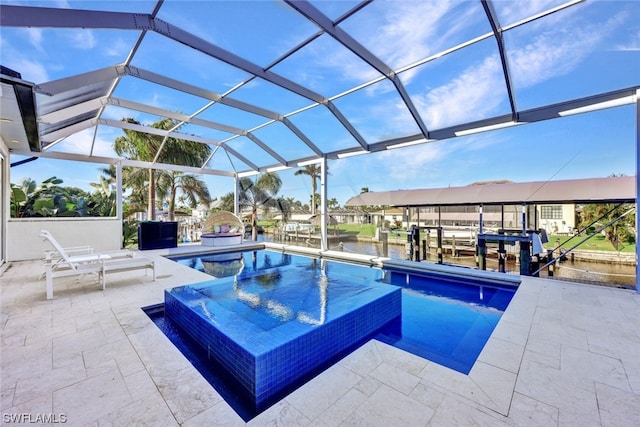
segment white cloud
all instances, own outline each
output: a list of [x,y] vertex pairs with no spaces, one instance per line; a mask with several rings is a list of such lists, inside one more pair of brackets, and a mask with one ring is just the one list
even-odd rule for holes
[[127,42],[125,42],[122,38],[118,38],[110,42],[109,46],[105,48],[105,55],[113,57],[120,57],[124,60],[128,54],[132,46]]
[[68,36],[73,44],[73,47],[79,49],[84,50],[88,50],[93,49],[96,45],[96,39],[93,31],[85,29],[80,29],[71,31]]
[[482,63],[467,68],[464,72],[447,83],[428,92],[423,95],[414,97],[414,101],[422,116],[430,128],[440,128],[451,124],[463,122],[480,117],[485,116],[496,108],[504,98],[505,92],[500,62],[496,55],[485,58]]
[[94,128],[89,128],[77,133],[71,135],[66,138],[57,145],[56,146],[56,151],[61,151],[81,154],[88,155],[90,151],[93,137]]
[[515,80],[520,87],[529,87],[554,77],[567,74],[596,49],[604,39],[621,26],[624,19],[624,14],[617,14],[604,22],[587,24],[576,22],[569,24],[561,29],[555,27],[551,30],[544,31],[535,36],[531,42],[520,47],[516,45],[509,56],[510,67]]
[[640,30],[636,31],[636,32],[629,35],[629,39],[615,46],[615,50],[622,51],[640,51]]
[[357,26],[349,26],[347,21],[347,28],[357,38],[364,40],[364,44],[371,47],[389,65],[393,67],[402,66],[423,58],[436,49],[438,44],[441,40],[441,35],[444,30],[439,24],[441,19],[453,6],[450,1],[441,1],[429,2],[379,2],[369,6],[356,17]]
[[25,29],[28,35],[29,43],[37,50],[41,52],[43,51],[42,44],[42,37],[43,29],[39,28],[29,28]]
[[527,1],[504,1],[497,3],[497,8],[499,11],[500,22],[503,27],[514,23],[524,18],[543,12],[559,5],[559,0],[531,0]]
[[35,83],[40,83],[47,82],[49,79],[46,68],[41,62],[34,61],[22,56],[14,56],[7,61],[4,65],[5,65],[21,74],[23,80]]

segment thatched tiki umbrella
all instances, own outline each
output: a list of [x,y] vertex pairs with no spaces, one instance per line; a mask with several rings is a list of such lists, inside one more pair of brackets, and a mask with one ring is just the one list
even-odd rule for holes
[[[338,225],[338,221],[332,216],[331,215],[327,215],[327,225],[330,226],[334,226],[334,235],[336,235],[337,234],[336,227]],[[321,215],[319,214],[315,214],[317,215],[313,215],[310,219],[311,223],[314,227],[320,227],[321,225]]]
[[[315,226],[321,226],[321,217],[320,213],[315,215],[311,216],[311,224]],[[327,217],[327,225],[334,225],[334,226],[338,224],[338,222],[333,216],[329,215]]]

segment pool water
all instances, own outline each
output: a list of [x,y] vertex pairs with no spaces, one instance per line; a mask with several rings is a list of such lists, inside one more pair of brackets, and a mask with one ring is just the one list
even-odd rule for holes
[[402,316],[401,325],[396,325],[383,331],[377,336],[379,340],[465,374],[468,374],[513,296],[515,289],[470,282],[453,282],[449,279],[423,276],[398,272],[389,272],[386,281],[398,286],[402,286]]
[[282,392],[310,373],[324,366],[327,360],[340,354],[362,340],[370,338],[383,327],[401,315],[401,288],[376,281],[360,279],[333,272],[333,268],[322,262],[319,271],[308,267],[309,259],[302,259],[300,264],[274,267],[253,273],[244,272],[236,277],[230,277],[177,287],[165,291],[164,315],[187,333],[235,378],[240,393],[245,394],[256,410],[262,410],[279,399]]
[[[217,307],[208,312],[231,312],[250,321],[256,329],[267,336],[279,333],[283,324],[294,319],[311,327],[321,319],[323,310],[318,288],[309,288],[306,284],[324,278],[332,292],[346,292],[347,300],[358,300],[358,287],[365,289],[371,284],[401,288],[401,316],[389,321],[365,339],[374,338],[465,374],[469,372],[515,292],[515,288],[467,280],[453,280],[448,277],[435,277],[328,261],[264,250],[235,253],[174,258],[176,262],[207,272],[216,279],[211,282],[232,284],[226,289],[215,286],[197,291],[216,298],[216,294],[228,294],[215,302]],[[192,337],[163,315],[163,306],[147,313],[174,343],[246,421],[262,409],[241,395],[229,379],[229,371],[210,358],[207,351],[194,342]],[[333,354],[327,356],[323,363],[305,373],[293,383],[282,388],[280,395],[282,397],[366,341],[359,337]],[[285,292],[281,301],[271,305],[259,303],[271,300],[275,279],[283,274],[291,274],[302,285]],[[324,306],[324,316],[333,311]],[[355,288],[342,286],[346,283],[356,284]]]

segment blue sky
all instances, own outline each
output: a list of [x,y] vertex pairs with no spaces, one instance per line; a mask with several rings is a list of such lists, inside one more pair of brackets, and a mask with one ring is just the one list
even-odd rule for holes
[[[461,186],[478,181],[509,179],[517,182],[599,177],[615,174],[635,175],[635,106],[622,107],[361,156],[329,161],[328,195],[342,204],[365,187],[372,191],[433,187]],[[507,113],[509,106],[494,39],[488,39],[424,64],[410,65],[490,31],[479,2],[380,1],[372,3],[340,26],[393,69],[409,68],[398,75],[428,128],[435,129]],[[523,110],[640,84],[640,3],[636,1],[587,1],[504,33],[518,109]],[[167,1],[158,16],[264,67],[318,29],[285,5],[270,1],[185,2]],[[22,73],[24,80],[42,83],[124,62],[138,32],[127,31],[30,29],[1,28],[0,37],[1,64]],[[329,37],[321,37],[271,70],[330,98],[376,78],[379,74]],[[190,83],[222,94],[246,78],[248,74],[153,33],[147,36],[131,64],[174,79],[189,78]],[[368,143],[417,133],[418,128],[388,79],[333,101]],[[181,94],[139,79],[123,79],[113,96],[146,103],[168,110],[192,114],[205,104],[202,98]],[[323,151],[356,146],[354,139],[320,106],[289,117]],[[235,99],[284,114],[309,106],[309,101],[258,78],[229,95]],[[88,182],[97,181],[97,165],[39,160],[11,170],[12,183],[26,175],[39,181],[53,175],[63,178],[66,184],[87,187]],[[141,1],[89,2],[63,1],[19,2],[2,0],[1,4],[102,9],[150,13],[154,3]],[[288,157],[298,158],[309,154],[309,150],[281,125],[256,129],[254,134]],[[503,27],[563,3],[543,0],[530,2],[496,1],[495,8]],[[246,129],[258,128],[266,119],[216,104],[198,117]],[[310,180],[289,170],[279,172],[284,184],[280,194],[307,202],[311,189]],[[68,137],[54,148],[59,151],[86,153],[93,139],[93,128]],[[93,154],[112,155],[111,144],[123,131],[100,125]],[[102,116],[115,120],[131,116],[148,125],[158,119],[152,115],[110,106]],[[266,157],[246,138],[234,138],[227,143],[258,164]],[[312,3],[333,20],[357,3],[322,1]],[[232,190],[232,178],[205,176],[213,196],[221,196]],[[189,124],[183,132],[222,141],[232,135]],[[230,167],[227,156],[215,156],[210,166],[224,170]],[[246,29],[238,38],[238,25]]]

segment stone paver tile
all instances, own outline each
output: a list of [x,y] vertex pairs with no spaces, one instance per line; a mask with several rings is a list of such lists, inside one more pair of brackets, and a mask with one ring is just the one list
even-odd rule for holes
[[279,426],[305,426],[310,424],[310,420],[300,411],[293,405],[285,399],[274,405],[251,420],[246,424],[249,426],[264,426],[268,425]]
[[245,422],[226,402],[222,401],[187,420],[181,425],[184,427],[215,426],[225,426],[230,427],[239,426],[246,426]]
[[609,385],[625,391],[631,391],[627,376],[620,360],[615,358],[600,355],[566,346],[563,346],[561,364],[561,370],[564,378],[569,379],[579,386],[586,389],[593,390],[594,385],[594,381]]
[[75,354],[79,354],[84,351],[94,349],[103,346],[108,343],[104,334],[100,328],[92,328],[61,336],[53,339],[53,349],[52,353],[54,362],[58,359],[63,359]]
[[495,338],[518,345],[525,346],[528,338],[530,328],[530,324],[523,325],[519,323],[515,323],[502,317],[496,326],[491,336],[490,340]]
[[366,376],[384,361],[383,360],[378,348],[375,343],[375,340],[371,340],[338,362],[339,364],[362,376]]
[[363,403],[344,421],[344,425],[392,426],[426,426],[430,421],[434,413],[433,409],[389,387],[383,385],[371,396]]
[[152,376],[156,373],[161,376],[166,371],[179,370],[192,366],[182,354],[164,335],[159,329],[155,327],[146,329],[142,332],[136,333],[129,336],[130,342],[138,356]]
[[509,418],[507,422],[512,425],[519,427],[523,427],[554,426],[558,425],[559,415],[559,410],[555,407],[536,400],[518,393],[514,393],[509,413]]
[[469,378],[484,392],[495,405],[494,409],[504,416],[508,415],[509,408],[513,394],[517,377],[515,373],[490,365],[484,363],[479,361],[474,364],[474,366],[469,374]]
[[53,369],[51,357],[51,343],[45,341],[26,346],[14,347],[9,351],[3,349],[1,357],[0,382],[3,384],[10,384],[20,380],[27,380],[31,378],[38,378]]
[[411,374],[403,370],[385,362],[377,367],[370,375],[375,379],[384,384],[408,396],[411,392],[420,381],[420,377]]
[[8,408],[12,406],[15,392],[16,384],[15,382],[11,382],[7,383],[4,382],[0,382],[0,408]]
[[[69,365],[54,369],[42,370],[23,376],[17,382],[14,399],[14,404],[23,402],[44,394],[49,394],[55,390],[71,385],[79,381],[86,379],[86,371],[81,363],[77,365]],[[47,362],[51,364],[50,355]],[[38,359],[43,361],[43,358]]]
[[518,373],[524,350],[524,346],[500,339],[492,337],[486,344],[479,356],[477,360],[500,368],[514,373]]
[[367,395],[356,389],[351,389],[334,404],[321,414],[317,419],[312,421],[314,424],[319,421],[322,425],[331,426],[338,426],[354,412],[368,397]]
[[154,325],[153,328],[149,328],[129,336],[130,341],[153,381],[167,403],[177,421],[181,423],[224,400],[189,362]]
[[561,363],[560,356],[555,357],[536,351],[525,350],[522,360],[521,365],[531,362],[535,362],[548,367],[559,370]]
[[555,341],[551,341],[546,339],[539,336],[531,337],[529,338],[529,339],[525,348],[525,356],[527,352],[534,352],[539,354],[543,356],[547,359],[549,363],[553,363],[550,361],[558,361],[552,364],[560,364],[561,355],[562,343]]
[[146,370],[142,370],[123,377],[128,390],[133,400],[135,401],[143,399],[153,394],[158,394],[158,390],[155,384]]
[[82,352],[85,367],[88,369],[92,368],[110,360],[114,360],[117,364],[123,376],[127,376],[133,373],[144,369],[144,365],[128,339],[123,339],[116,342],[108,343]]
[[223,401],[222,397],[218,394],[208,382],[192,367],[190,366],[177,370],[157,370],[151,375],[159,391],[163,396],[174,416],[180,424],[193,417],[212,406]]
[[629,352],[629,348],[636,348],[640,346],[640,338],[635,331],[624,328],[620,328],[618,324],[609,324],[607,330],[601,331],[591,331],[587,337],[588,343],[588,350],[595,353],[607,356],[620,357]]
[[640,394],[640,358],[638,357],[638,353],[640,350],[636,350],[633,346],[627,349],[629,350],[623,354],[622,354],[621,358],[630,386],[634,393]]
[[504,418],[500,417],[496,414],[492,415],[453,397],[446,396],[443,401],[431,419],[429,425],[433,427],[469,426],[488,427],[507,426],[508,424]]
[[[2,406],[2,425],[40,425],[43,423],[34,423],[38,414],[48,415],[53,413],[52,394],[48,393],[20,403],[14,406]],[[21,419],[15,417],[26,417]],[[62,421],[62,416],[58,418]],[[55,415],[62,415],[58,413]]]
[[423,383],[429,386],[434,386],[443,393],[462,397],[483,406],[490,408],[494,410],[498,410],[495,404],[481,387],[477,384],[468,376],[434,363],[426,366],[420,374]]
[[605,384],[596,383],[596,390],[598,405],[600,413],[600,419],[603,427],[632,426],[640,425],[640,395],[627,392]]
[[539,339],[548,342],[571,346],[575,348],[588,349],[587,333],[584,331],[574,329],[569,327],[565,327],[560,323],[553,321],[546,321],[535,323],[532,326],[527,345],[529,346],[533,340]]
[[286,397],[285,400],[292,405],[309,419],[312,420],[318,417],[339,399],[358,384],[362,380],[361,376],[346,368],[341,365],[334,365],[326,370],[320,375],[305,384]]
[[402,350],[396,348],[388,344],[375,340],[374,339],[374,344],[378,349],[379,352],[382,357],[383,361],[413,375],[418,375],[430,361],[423,358]]
[[362,378],[362,380],[354,387],[368,396],[372,395],[380,386],[382,384],[377,380],[369,376]]
[[560,423],[569,422],[573,413],[576,417],[574,423],[580,425],[578,421],[598,419],[597,401],[595,391],[591,391],[578,386],[571,379],[567,379],[561,371],[546,366],[533,361],[528,361],[521,369],[517,379],[515,391],[528,397],[559,408],[560,412]]
[[96,424],[100,427],[141,426],[155,426],[170,427],[179,425],[171,413],[166,404],[159,394],[147,396],[148,397],[121,407],[97,419]]
[[432,387],[421,381],[414,389],[411,393],[410,397],[423,404],[431,408],[435,411],[439,406],[443,400],[446,395],[442,392],[433,387]]
[[63,388],[53,391],[53,413],[66,413],[70,424],[75,425],[81,425],[90,423],[107,414],[128,405],[132,402],[125,383],[117,370],[111,372],[107,372],[75,383]]

